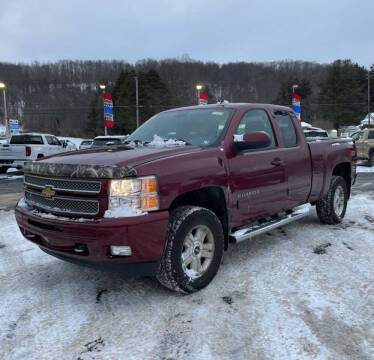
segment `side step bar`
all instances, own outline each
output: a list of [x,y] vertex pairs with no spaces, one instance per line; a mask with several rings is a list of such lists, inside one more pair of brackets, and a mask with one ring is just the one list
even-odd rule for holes
[[309,208],[309,203],[295,208],[288,214],[282,217],[274,218],[266,222],[242,228],[230,234],[231,239],[236,243],[252,238],[255,236],[268,232],[276,228],[287,224],[300,219],[304,217],[308,216],[310,207]]

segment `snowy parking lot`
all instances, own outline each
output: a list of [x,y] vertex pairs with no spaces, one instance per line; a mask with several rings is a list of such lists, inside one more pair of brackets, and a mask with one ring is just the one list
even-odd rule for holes
[[216,277],[208,287],[193,295],[181,295],[168,291],[151,278],[128,279],[63,262],[44,253],[37,247],[22,238],[15,221],[13,211],[0,211],[0,359],[283,359],[347,359],[368,360],[374,357],[374,192],[355,194],[349,203],[346,217],[342,224],[334,226],[321,225],[312,207],[309,217],[246,242],[231,246],[224,256],[222,265]]

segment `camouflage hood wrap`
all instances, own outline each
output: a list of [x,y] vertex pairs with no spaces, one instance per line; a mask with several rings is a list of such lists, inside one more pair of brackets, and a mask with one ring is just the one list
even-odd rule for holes
[[120,179],[125,177],[136,176],[137,174],[135,169],[130,166],[122,166],[124,167],[101,165],[87,165],[69,164],[34,162],[30,162],[25,165],[24,172],[30,174],[46,176],[57,176],[73,178],[99,178]]

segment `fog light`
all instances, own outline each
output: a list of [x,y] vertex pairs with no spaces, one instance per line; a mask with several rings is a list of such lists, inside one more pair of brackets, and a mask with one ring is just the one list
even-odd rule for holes
[[130,256],[132,255],[132,251],[130,246],[110,246],[110,249],[111,255],[116,256]]

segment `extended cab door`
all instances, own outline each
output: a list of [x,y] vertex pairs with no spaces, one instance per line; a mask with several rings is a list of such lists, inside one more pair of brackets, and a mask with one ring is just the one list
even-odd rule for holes
[[285,169],[287,177],[287,200],[284,206],[290,209],[301,204],[306,203],[311,189],[312,169],[312,165],[310,155],[310,151],[301,127],[298,123],[298,119],[290,112],[282,110],[274,110],[274,115],[280,134],[280,147],[279,151],[285,163]]
[[[235,155],[228,161],[229,168],[230,186],[232,201],[232,215],[231,219],[234,226],[243,225],[249,223],[251,219],[260,218],[277,213],[281,210],[286,199],[287,193],[287,189],[285,168],[283,156],[279,153],[278,143],[274,132],[272,123],[267,113],[264,109],[252,109],[244,113],[235,132],[238,135],[255,131],[264,131],[271,137],[271,143],[269,147],[260,149],[237,151]],[[235,147],[234,142],[231,146]]]

